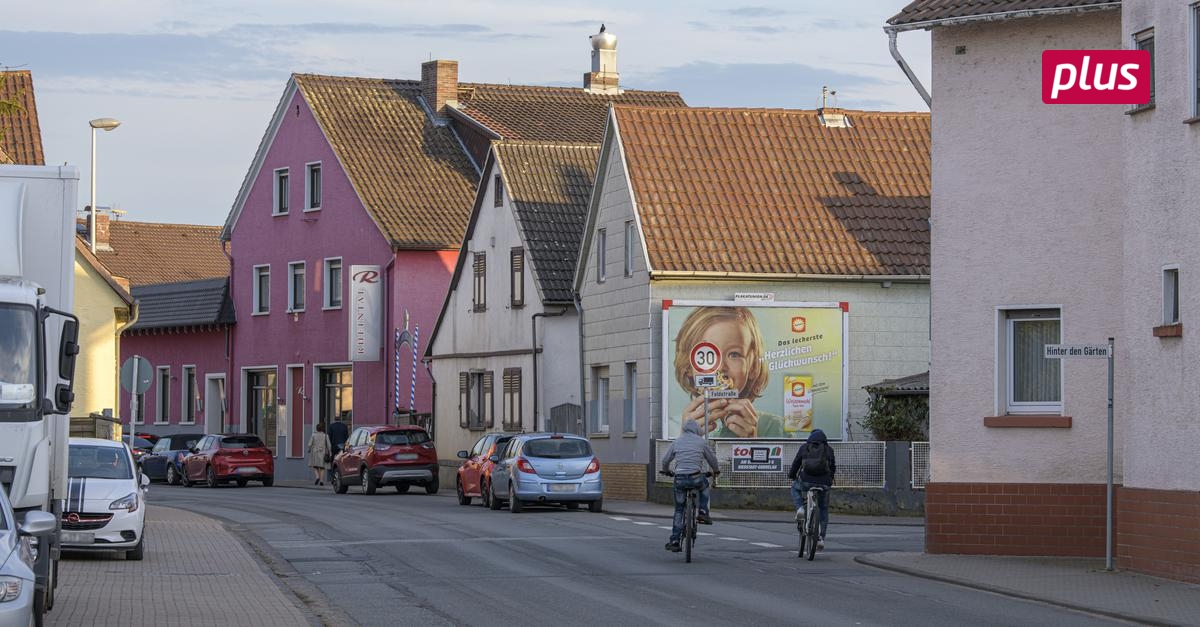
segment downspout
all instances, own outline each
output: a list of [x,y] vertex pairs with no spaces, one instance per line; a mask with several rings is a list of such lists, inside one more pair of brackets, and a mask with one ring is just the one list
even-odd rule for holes
[[884,29],[888,36],[889,42],[889,50],[893,58],[910,81],[913,86],[926,103],[927,106],[931,108],[931,97],[899,51],[897,45],[898,30],[893,27],[885,27]]
[[531,318],[531,342],[533,365],[533,415],[534,421],[533,430],[538,431],[539,407],[538,363],[537,360],[538,349],[536,331],[536,322],[539,317],[558,317],[564,315],[567,310],[565,308],[555,313],[541,312],[533,314]]
[[[231,419],[232,409],[232,399],[235,391],[240,391],[240,381],[236,382],[232,381],[233,368],[235,361],[236,342],[234,336],[236,332],[233,325],[229,325],[226,332],[227,342],[226,359],[227,363],[225,375],[225,398],[223,410],[225,424],[219,425],[223,433]],[[235,266],[234,259],[230,253],[228,247],[231,241],[227,239],[221,241],[222,252],[229,262],[229,284],[228,288],[230,301],[234,303]],[[240,432],[240,427],[242,418],[240,412],[237,418]],[[235,303],[234,307],[235,317],[237,308]]]
[[431,368],[431,361],[423,358],[422,362],[429,376],[431,383],[431,406],[430,419],[428,425],[428,429],[431,440],[436,439],[436,420],[437,412],[436,408],[437,386],[436,380]]
[[[391,340],[393,346],[391,351],[387,350],[388,341],[382,343],[384,367],[382,372],[385,407],[384,420],[386,424],[391,424],[393,416],[398,413],[399,398],[394,398],[392,407],[387,407],[387,399],[390,391],[394,391],[394,385],[389,388],[387,379],[389,372],[393,372],[397,365],[396,363],[388,364],[389,354],[395,360],[395,337],[393,325],[394,307],[392,301],[394,289],[392,284],[393,278],[392,270],[397,253],[397,249],[391,248],[391,256],[384,269],[386,290],[385,301],[385,337]],[[409,422],[415,420],[415,407],[409,407]],[[412,364],[415,371],[416,364]]]
[[116,404],[114,411],[119,420],[121,413],[121,397],[120,373],[122,357],[121,350],[121,338],[124,332],[133,326],[138,321],[140,314],[140,302],[135,299],[129,307],[130,317],[127,323],[121,326],[116,330],[115,335],[117,349],[115,352],[115,369],[117,382],[116,389],[117,393]]
[[579,356],[579,398],[581,411],[578,425],[579,429],[576,435],[586,435],[587,431],[585,427],[586,416],[585,389],[585,364],[584,353],[585,345],[584,322],[584,313],[581,301],[581,296],[576,292],[574,303],[577,312],[579,348],[577,352]]

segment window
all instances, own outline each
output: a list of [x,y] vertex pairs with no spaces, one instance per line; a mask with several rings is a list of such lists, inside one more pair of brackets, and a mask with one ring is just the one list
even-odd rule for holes
[[1134,48],[1137,50],[1145,50],[1149,52],[1150,58],[1150,99],[1148,104],[1143,106],[1151,106],[1155,104],[1155,52],[1154,29],[1148,29],[1134,35]]
[[157,394],[155,424],[167,424],[169,420],[170,375],[170,367],[166,366],[156,368]]
[[274,170],[273,200],[272,211],[272,215],[286,215],[289,210],[289,177],[287,168]]
[[270,278],[270,265],[262,265],[253,267],[254,277],[253,310],[253,314],[265,314],[269,312]]
[[1167,267],[1163,269],[1163,324],[1166,325],[1176,324],[1180,322],[1179,300],[1179,271],[1178,267]]
[[496,174],[494,177],[493,194],[494,207],[502,207],[504,198],[504,187],[502,178],[500,174]]
[[597,247],[597,282],[604,282],[606,278],[606,260],[607,246],[606,229],[599,229],[596,237]]
[[288,312],[300,312],[305,310],[305,293],[306,289],[305,280],[305,262],[291,262],[289,266]]
[[636,240],[636,229],[633,221],[631,220],[625,222],[624,243],[624,275],[628,277],[633,275],[634,255],[634,244]]
[[1191,5],[1191,42],[1192,62],[1191,79],[1192,103],[1191,116],[1200,118],[1200,3]]
[[486,253],[482,252],[476,252],[473,258],[474,287],[473,292],[473,311],[480,312],[486,310]]
[[1039,310],[1011,310],[1005,312],[1005,345],[1006,411],[1010,414],[1059,414],[1062,410],[1062,393],[1061,360],[1044,358],[1044,348],[1045,344],[1059,344],[1061,336],[1061,319],[1059,309],[1043,309]]
[[351,367],[341,367],[337,368],[319,368],[319,403],[320,413],[317,421],[324,423],[327,427],[340,418],[346,424],[347,428],[353,428],[353,375]]
[[183,366],[182,371],[182,418],[181,422],[185,424],[193,424],[200,401],[199,390],[197,383],[195,366]]
[[321,164],[318,162],[306,164],[305,199],[304,211],[313,211],[321,209]]
[[493,427],[492,395],[493,391],[493,373],[489,372],[476,371],[459,373],[460,399],[460,426],[467,429],[478,430]]
[[638,386],[637,377],[637,362],[628,362],[625,364],[624,393],[624,411],[623,432],[627,433],[631,433],[635,432],[636,426],[636,413],[637,391]]
[[606,365],[592,368],[592,414],[593,432],[600,433],[609,433],[609,370]]
[[323,280],[324,290],[324,300],[323,307],[326,309],[337,309],[342,307],[342,262],[341,258],[330,258],[324,260]]
[[506,368],[503,372],[503,429],[512,431],[519,430],[522,424],[522,373],[520,368]]
[[276,385],[276,372],[272,370],[248,371],[247,376],[247,388],[249,392],[246,399],[247,432],[261,437],[273,450],[276,439],[277,402]]
[[524,253],[523,248],[518,247],[512,249],[510,255],[510,282],[511,306],[515,308],[524,306]]

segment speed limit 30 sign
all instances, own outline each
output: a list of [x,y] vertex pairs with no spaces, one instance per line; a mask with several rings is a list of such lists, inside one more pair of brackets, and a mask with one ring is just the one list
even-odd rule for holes
[[709,342],[701,342],[692,347],[690,354],[690,363],[694,371],[700,374],[710,374],[716,372],[721,364],[721,354],[717,346]]

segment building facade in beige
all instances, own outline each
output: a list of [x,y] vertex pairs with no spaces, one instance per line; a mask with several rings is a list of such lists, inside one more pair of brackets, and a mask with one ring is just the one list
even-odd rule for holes
[[122,331],[135,321],[136,306],[127,288],[88,249],[85,243],[78,239],[76,243],[74,273],[74,312],[79,319],[79,338],[80,352],[76,366],[74,390],[75,398],[71,412],[72,422],[78,433],[112,434],[111,423],[88,418],[93,414],[116,417],[119,385],[118,377],[121,360],[119,339]]

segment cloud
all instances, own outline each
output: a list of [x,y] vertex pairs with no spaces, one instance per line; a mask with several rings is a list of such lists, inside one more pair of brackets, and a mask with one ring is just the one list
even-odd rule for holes
[[550,26],[572,28],[592,28],[599,29],[599,25],[605,23],[603,19],[590,19],[586,20],[561,21],[553,22],[546,22],[546,24]]
[[881,89],[892,84],[875,78],[798,64],[718,64],[707,62],[697,62],[661,69],[652,74],[639,76],[636,89],[662,89],[679,91],[690,106],[741,107],[747,106],[810,109],[819,106],[821,87],[827,85],[839,91],[839,105],[849,107],[884,108],[888,102],[879,98]]
[[790,31],[790,28],[779,26],[755,25],[753,26],[734,26],[731,30],[738,32],[745,32],[757,34],[770,35],[777,34]]
[[281,24],[252,23],[235,25],[228,29],[232,32],[274,36],[303,34],[312,35],[401,34],[410,34],[418,36],[446,36],[479,34],[492,32],[490,28],[476,24],[390,24],[356,23],[313,22],[311,23]]
[[761,6],[743,6],[727,9],[723,9],[717,10],[717,12],[744,18],[761,18],[778,17],[792,13],[793,12],[775,7]]

